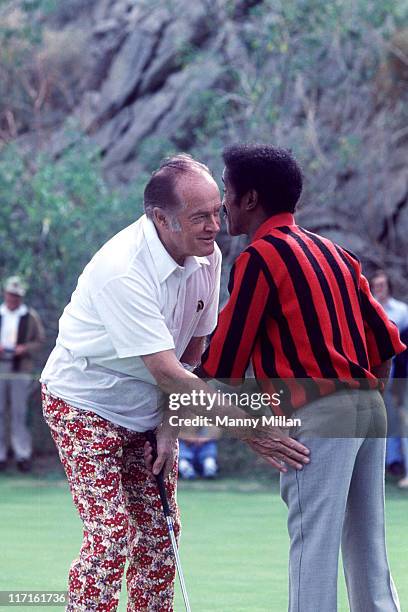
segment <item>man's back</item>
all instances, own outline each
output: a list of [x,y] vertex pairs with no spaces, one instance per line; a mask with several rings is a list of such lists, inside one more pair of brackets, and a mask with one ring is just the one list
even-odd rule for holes
[[330,241],[296,226],[293,214],[302,192],[302,172],[291,151],[266,144],[235,144],[224,149],[224,206],[231,235],[247,234],[252,243],[236,260],[230,283],[231,297],[220,316],[218,325],[203,361],[203,370],[210,376],[242,380],[250,358],[258,382],[265,393],[279,391],[280,405],[270,405],[276,415],[289,416],[296,407],[296,418],[289,423],[290,435],[310,449],[310,462],[300,471],[287,471],[281,474],[281,495],[288,508],[288,530],[290,538],[289,583],[289,612],[335,612],[337,608],[338,559],[341,547],[351,610],[380,610],[384,612],[399,612],[398,598],[394,589],[387,560],[384,533],[384,403],[377,388],[389,365],[389,358],[403,350],[397,330],[371,295],[357,258]]
[[231,274],[230,287],[231,299],[220,316],[219,324],[202,364],[207,375],[229,379],[242,379],[251,357],[255,376],[260,381],[269,379],[334,380],[333,384],[306,385],[306,390],[295,392],[292,384],[291,408],[297,408],[316,397],[336,390],[338,380],[349,381],[351,386],[357,386],[363,380],[368,387],[378,385],[371,369],[390,358],[395,352],[394,340],[390,331],[394,326],[388,321],[381,307],[372,296],[358,260],[355,256],[327,239],[307,231],[295,224],[293,215],[285,213],[270,218],[259,227],[250,245],[237,259]]

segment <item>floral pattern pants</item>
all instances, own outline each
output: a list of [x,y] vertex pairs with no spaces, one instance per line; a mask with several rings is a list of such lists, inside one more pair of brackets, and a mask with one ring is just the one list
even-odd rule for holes
[[[144,464],[143,449],[146,439],[143,433],[134,432],[114,424],[89,411],[78,409],[51,395],[43,388],[43,410],[64,467],[74,501],[83,523],[83,541],[78,558],[74,560],[69,571],[67,612],[116,611],[126,560],[128,564],[126,575],[128,598],[127,612],[173,612],[175,562],[156,484],[150,477]],[[180,529],[180,524],[176,498],[177,461],[166,483],[167,492],[177,535]]]

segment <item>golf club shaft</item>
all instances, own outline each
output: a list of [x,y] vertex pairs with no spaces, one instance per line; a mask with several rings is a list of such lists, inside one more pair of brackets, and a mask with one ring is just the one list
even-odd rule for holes
[[189,601],[182,569],[175,535],[172,517],[168,516],[166,519],[168,527],[169,535],[171,540],[177,568],[181,590],[182,592],[185,605],[187,612],[191,612]]
[[[181,589],[186,609],[187,612],[191,612],[190,606],[183,573],[174,530],[174,526],[169,505],[163,477],[163,467],[159,474],[155,476],[159,492],[166,521],[175,559]],[[152,447],[153,455],[153,464],[157,457],[157,446],[155,433],[152,431],[146,431],[146,437]]]

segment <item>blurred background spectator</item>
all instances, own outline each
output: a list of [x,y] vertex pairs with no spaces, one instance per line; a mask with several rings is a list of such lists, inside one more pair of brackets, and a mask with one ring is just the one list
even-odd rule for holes
[[[402,418],[405,399],[407,368],[406,364],[407,356],[407,350],[397,360],[394,358],[390,378],[390,382],[385,393],[385,401],[387,410],[388,428],[388,433],[386,459],[386,467],[394,475],[407,475],[406,461],[404,457],[404,449],[408,453],[405,437],[402,431]],[[370,284],[373,295],[383,307],[389,317],[397,326],[406,344],[408,331],[408,306],[405,302],[395,299],[392,294],[392,284],[388,275],[384,270],[377,270],[371,277]],[[401,481],[404,487],[404,481],[408,489],[408,479],[405,478]]]
[[219,428],[212,426],[210,427],[189,427],[182,430],[179,439],[179,476],[183,479],[194,479],[198,477],[209,478],[216,478],[218,471],[218,463],[217,459],[218,453],[217,442],[221,435]]
[[[398,483],[399,488],[408,490],[408,412],[407,389],[408,363],[408,348],[406,351],[395,358],[394,369],[394,381],[395,383],[393,392],[400,420],[401,436],[401,448],[404,467],[404,477]],[[408,327],[401,332],[401,339],[408,347]]]
[[24,472],[31,471],[32,444],[31,434],[26,425],[28,401],[32,380],[33,363],[32,356],[42,345],[44,341],[44,330],[38,314],[22,302],[27,289],[17,275],[7,279],[4,285],[4,302],[0,307],[0,471],[4,470],[7,466],[8,450],[6,419],[6,407],[10,406],[10,442],[19,470]]

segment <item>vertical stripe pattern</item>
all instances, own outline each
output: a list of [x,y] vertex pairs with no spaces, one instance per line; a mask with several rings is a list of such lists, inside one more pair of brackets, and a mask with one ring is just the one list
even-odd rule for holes
[[279,414],[287,413],[316,397],[332,392],[345,385],[354,388],[361,386],[376,387],[378,383],[371,369],[404,350],[396,326],[389,321],[384,311],[371,294],[359,261],[354,255],[325,238],[312,233],[294,224],[277,226],[272,216],[256,234],[252,243],[237,259],[231,271],[229,286],[230,298],[220,315],[218,324],[202,362],[202,372],[213,378],[230,379],[231,384],[242,381],[251,358],[255,376],[263,387],[271,388],[271,379],[282,379],[279,383],[290,396],[290,407],[281,407]]

